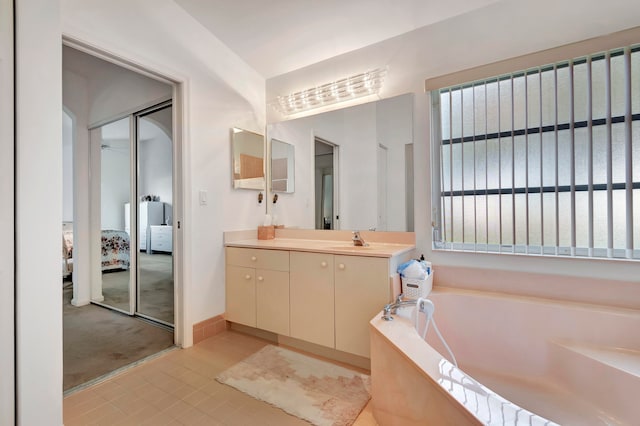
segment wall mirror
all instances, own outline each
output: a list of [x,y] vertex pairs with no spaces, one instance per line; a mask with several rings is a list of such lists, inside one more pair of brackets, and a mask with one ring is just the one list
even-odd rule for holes
[[294,151],[295,149],[293,145],[276,139],[271,139],[271,188],[272,192],[294,193],[295,166],[294,157]]
[[[286,209],[275,204],[273,213],[278,215],[278,220],[287,226],[315,229],[332,229],[394,231],[414,231],[413,170],[413,94],[407,94],[360,105],[281,122],[270,124],[267,129],[269,138],[287,142],[295,147],[298,165],[295,178],[296,192],[287,199]],[[317,148],[319,142],[331,148],[331,154]]]
[[247,130],[236,128],[231,128],[232,155],[232,178],[233,188],[240,189],[265,190],[264,136]]

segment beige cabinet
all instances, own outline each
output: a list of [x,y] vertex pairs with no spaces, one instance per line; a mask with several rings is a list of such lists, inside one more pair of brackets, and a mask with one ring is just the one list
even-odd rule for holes
[[389,280],[389,260],[385,258],[350,256],[316,253],[291,252],[290,257],[291,276],[290,289],[291,337],[326,346],[365,357],[370,357],[368,322],[391,299]]
[[291,267],[290,274],[290,309],[291,337],[329,347],[334,347],[334,255],[322,253],[290,252]]
[[389,260],[384,258],[335,255],[334,259],[335,263],[335,349],[369,358],[370,354],[369,333],[369,322],[391,298],[389,279]]
[[286,336],[290,336],[290,326],[289,307],[290,303],[289,294],[289,272],[285,271],[276,271],[265,269],[257,269],[256,274],[256,327]]
[[368,358],[370,354],[369,339],[369,322],[392,298],[390,280],[390,270],[394,268],[399,258],[356,256],[325,253],[230,247],[226,247],[226,319],[231,321]]
[[228,247],[226,251],[226,320],[270,331],[284,335],[289,335],[289,251],[240,248]]
[[228,264],[226,267],[226,311],[225,316],[227,320],[249,326],[256,327],[256,290],[255,269]]

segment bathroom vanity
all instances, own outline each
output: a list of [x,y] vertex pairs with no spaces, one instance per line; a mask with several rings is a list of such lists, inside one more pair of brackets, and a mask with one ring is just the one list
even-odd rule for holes
[[399,264],[415,256],[414,233],[374,232],[362,234],[369,245],[364,247],[353,246],[350,231],[283,230],[276,230],[276,238],[271,240],[258,240],[247,231],[225,233],[226,279],[226,320],[231,322],[274,333],[280,337],[306,342],[369,359],[369,321],[387,303],[393,299],[394,288],[399,288],[399,278],[396,271]]

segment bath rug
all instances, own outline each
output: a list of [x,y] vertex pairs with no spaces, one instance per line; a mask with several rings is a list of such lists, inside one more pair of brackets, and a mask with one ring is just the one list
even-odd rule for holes
[[219,374],[215,380],[233,387],[257,399],[264,401],[317,426],[334,425],[351,425],[355,420],[370,398],[370,377],[330,363],[313,358],[279,347],[269,345]]

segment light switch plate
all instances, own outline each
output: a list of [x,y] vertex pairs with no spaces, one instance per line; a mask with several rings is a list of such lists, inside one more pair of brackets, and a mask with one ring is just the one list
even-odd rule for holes
[[205,190],[199,190],[199,202],[201,206],[207,205],[207,191]]

